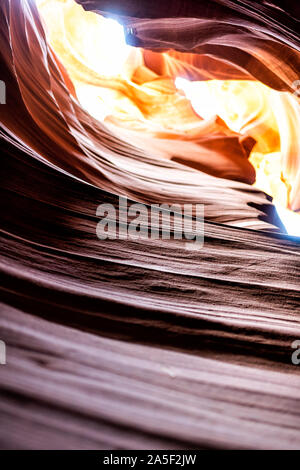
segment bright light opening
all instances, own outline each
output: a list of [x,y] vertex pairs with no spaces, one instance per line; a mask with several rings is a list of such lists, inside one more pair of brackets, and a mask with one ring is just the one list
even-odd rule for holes
[[100,74],[109,77],[113,77],[122,73],[123,68],[129,53],[130,49],[126,44],[123,26],[113,19],[109,18],[101,18],[100,17],[99,28],[99,37],[98,37],[100,48],[97,55],[94,54],[94,49],[93,38],[91,38],[91,47],[89,50],[89,54],[88,59],[95,64],[95,69]]
[[[300,214],[287,209],[288,201],[288,189],[282,176],[282,148],[280,148],[280,141],[276,142],[276,131],[279,135],[278,123],[282,118],[283,110],[279,114],[273,111],[272,104],[275,96],[273,91],[264,85],[256,82],[228,80],[214,80],[199,82],[192,82],[179,76],[175,81],[177,89],[182,90],[191,103],[194,111],[204,119],[208,119],[214,116],[220,116],[230,129],[241,134],[246,134],[251,123],[250,135],[256,139],[257,143],[252,152],[249,159],[256,170],[256,181],[255,186],[273,197],[277,212],[288,234],[300,237]],[[260,113],[256,127],[251,121],[255,116],[258,109]],[[281,145],[292,136],[281,134]],[[274,130],[273,135],[268,129]]]
[[279,216],[282,222],[285,227],[288,234],[295,236],[300,237],[300,214],[296,213],[285,208],[277,204],[276,203],[276,209]]

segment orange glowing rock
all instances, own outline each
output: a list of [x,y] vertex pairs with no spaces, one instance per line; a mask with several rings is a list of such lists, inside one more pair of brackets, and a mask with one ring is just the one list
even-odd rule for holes
[[[295,210],[300,208],[299,187],[300,183],[299,168],[300,151],[296,132],[300,124],[299,102],[291,93],[276,91],[252,78],[244,72],[228,64],[223,69],[223,74],[232,75],[231,79],[212,79],[220,74],[217,60],[204,56],[173,51],[155,52],[125,45],[122,27],[112,20],[91,12],[86,12],[73,0],[42,0],[37,3],[47,31],[48,41],[66,70],[76,91],[77,96],[82,105],[91,115],[117,128],[123,137],[139,147],[151,142],[159,156],[171,159],[220,177],[254,183],[261,189],[273,196],[275,202]],[[175,80],[179,76],[189,77],[197,81]],[[248,151],[245,144],[251,142]]]

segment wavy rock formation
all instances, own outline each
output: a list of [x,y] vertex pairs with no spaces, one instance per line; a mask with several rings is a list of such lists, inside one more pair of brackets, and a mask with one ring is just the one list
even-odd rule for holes
[[[7,344],[7,364],[0,367],[0,444],[2,448],[90,448],[300,448],[300,370],[291,361],[293,341],[300,339],[299,239],[285,235],[270,197],[251,184],[254,180],[253,165],[248,158],[255,140],[261,150],[269,137],[262,138],[262,124],[255,122],[256,136],[231,129],[223,118],[202,119],[193,110],[188,100],[170,85],[178,71],[186,70],[185,78],[199,81],[205,79],[259,81],[277,95],[282,127],[286,130],[281,163],[289,189],[289,206],[299,210],[299,143],[295,138],[299,118],[298,99],[290,93],[300,72],[297,8],[294,4],[243,2],[162,2],[148,10],[148,2],[78,1],[84,8],[106,14],[106,10],[122,15],[131,44],[142,47],[142,63],[128,71],[130,79],[117,79],[108,87],[106,79],[74,65],[73,73],[83,72],[76,80],[62,56],[54,46],[33,0],[2,0],[0,8],[0,31],[1,79],[6,83],[6,104],[0,106],[1,151],[1,297],[0,338]],[[186,250],[182,239],[97,239],[97,206],[102,203],[118,205],[119,195],[128,197],[129,203],[204,204],[204,247],[195,252]],[[143,120],[114,112],[100,122],[83,108],[77,88],[88,78],[131,99],[144,117],[148,105],[148,119]],[[155,102],[144,98],[155,81],[153,97],[171,96],[170,117],[175,109],[171,129],[161,122],[161,108],[154,119]],[[188,114],[186,133],[179,127]],[[162,61],[157,52],[169,50]]]

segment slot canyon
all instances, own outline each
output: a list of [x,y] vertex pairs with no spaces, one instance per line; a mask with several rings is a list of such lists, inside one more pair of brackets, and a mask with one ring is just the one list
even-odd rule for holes
[[[0,367],[0,449],[300,449],[300,367],[296,349],[300,346],[300,138],[300,7],[296,1],[178,0],[162,2],[138,0],[0,0],[0,67],[1,205],[1,256],[0,339],[5,345],[6,359]],[[178,231],[178,213],[187,209],[190,226],[199,220],[195,207],[203,207],[201,225],[203,244],[190,250]],[[153,237],[149,236],[147,211],[161,204],[173,224],[166,237],[164,225]],[[134,238],[125,238],[134,225],[121,212],[122,200],[141,212]],[[100,206],[107,214],[107,237],[98,236]]]

